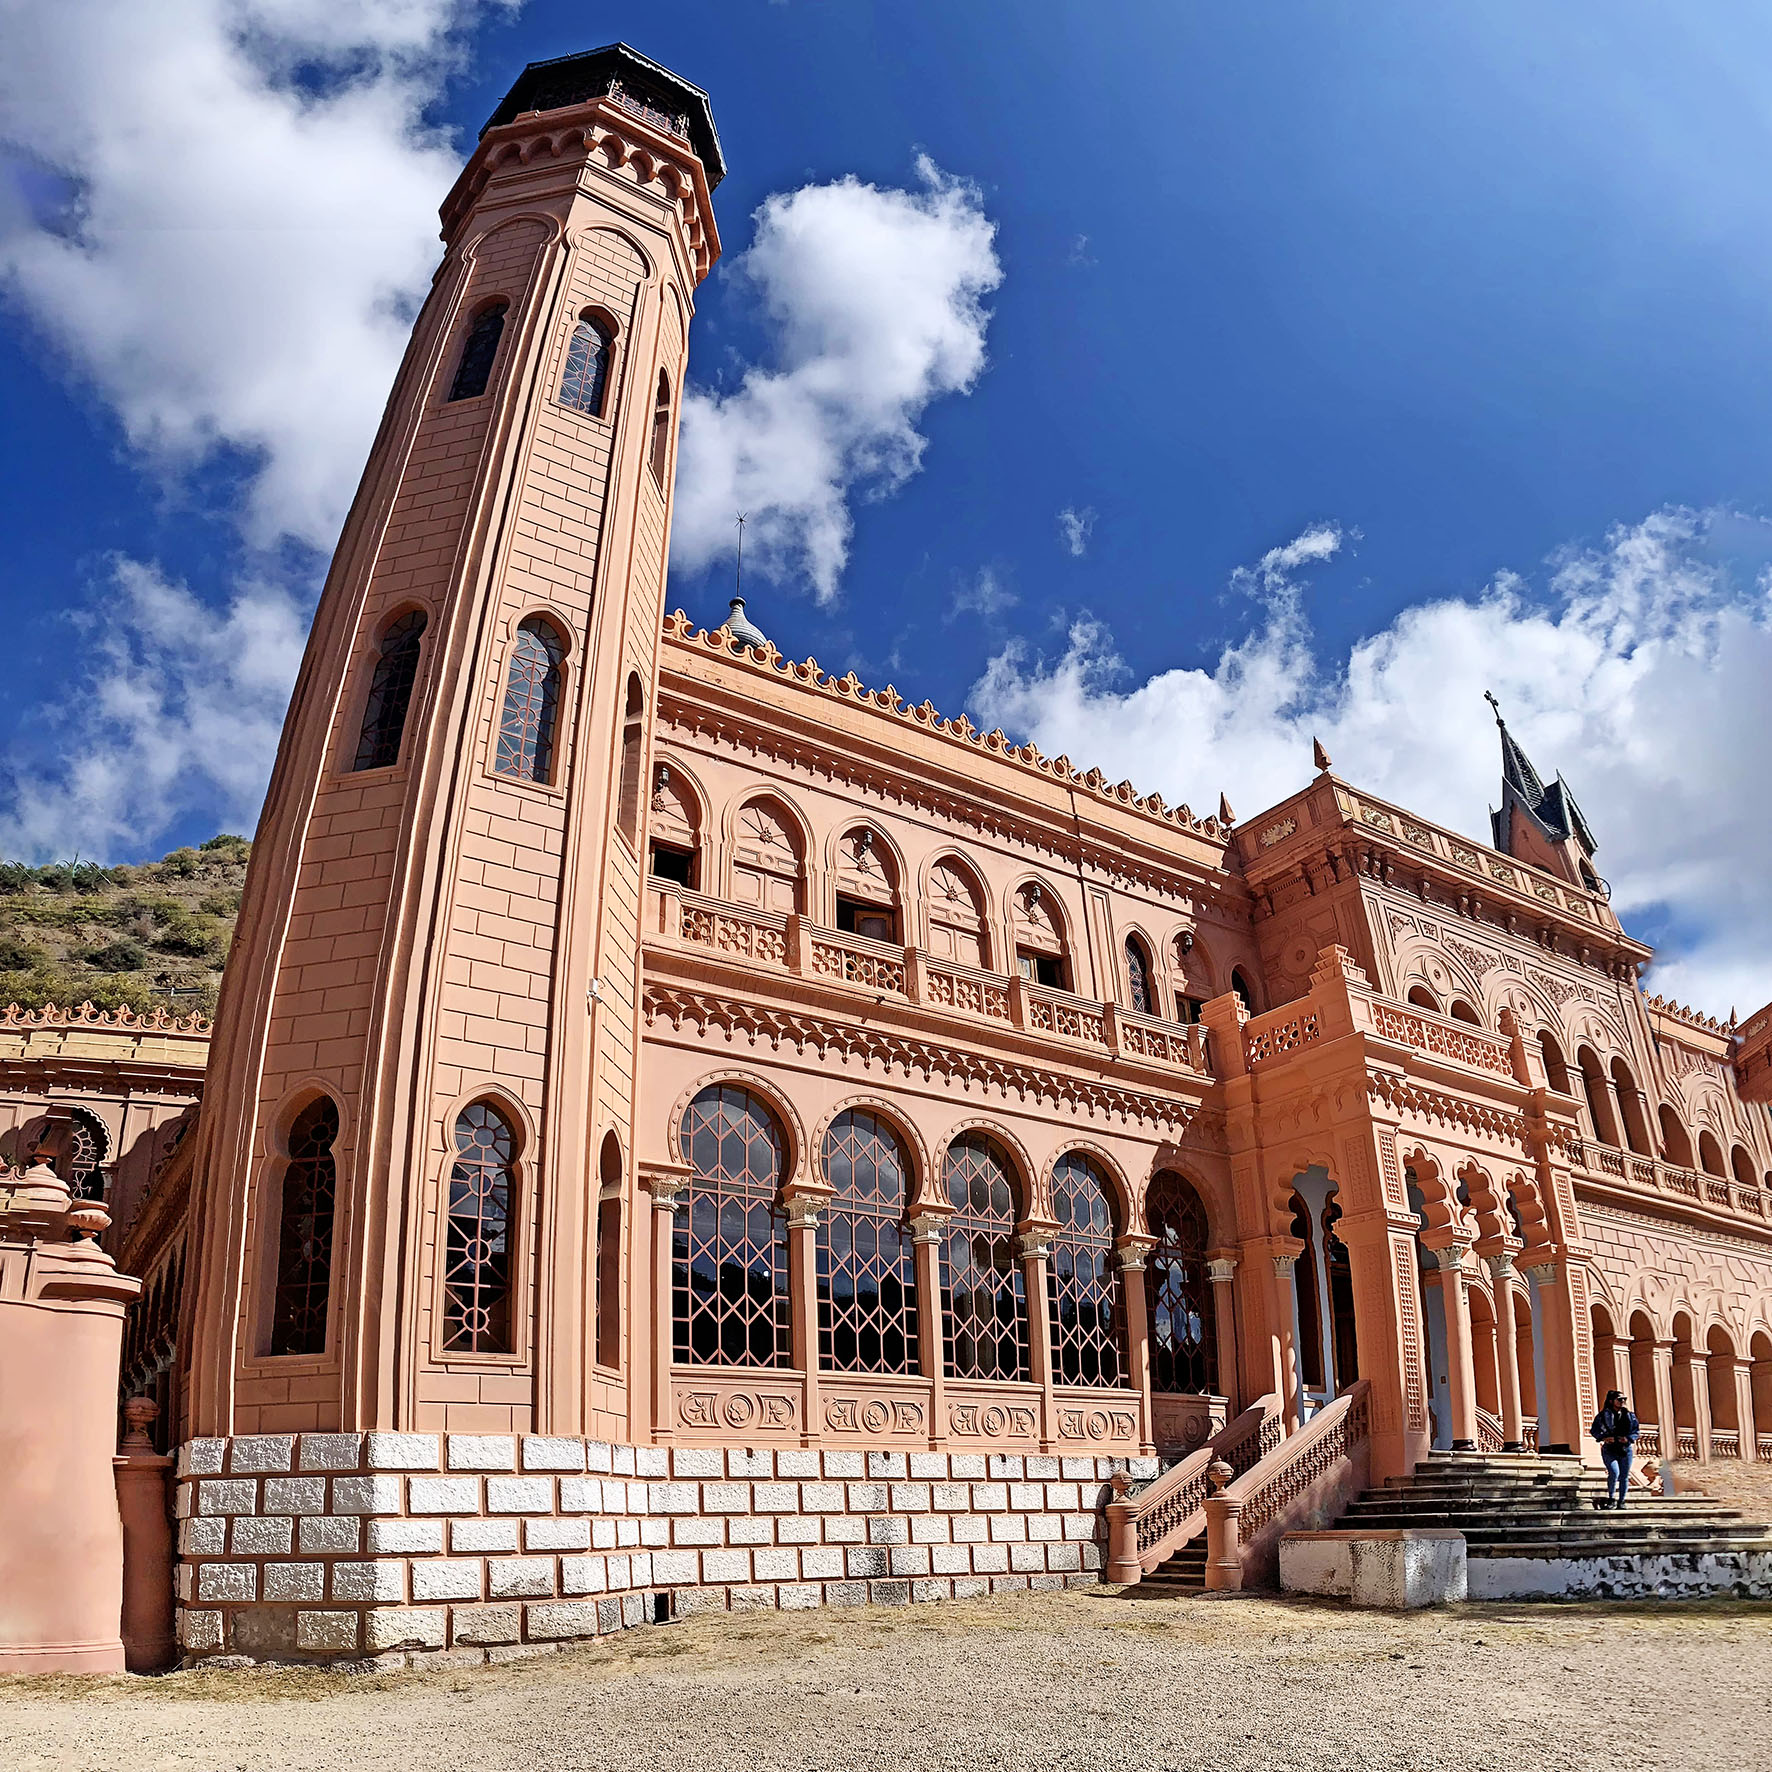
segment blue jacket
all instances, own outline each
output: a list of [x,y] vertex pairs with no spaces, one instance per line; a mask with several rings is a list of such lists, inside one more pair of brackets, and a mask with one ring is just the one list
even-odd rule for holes
[[1638,1440],[1640,1428],[1637,1416],[1627,1409],[1623,1411],[1604,1409],[1595,1417],[1590,1430],[1593,1438],[1604,1445],[1621,1439],[1632,1446]]

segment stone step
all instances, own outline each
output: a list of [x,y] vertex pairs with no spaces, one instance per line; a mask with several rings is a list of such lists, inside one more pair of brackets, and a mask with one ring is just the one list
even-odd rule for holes
[[1772,1539],[1762,1538],[1734,1541],[1714,1546],[1673,1543],[1647,1538],[1636,1541],[1565,1539],[1550,1547],[1536,1542],[1501,1542],[1468,1546],[1467,1554],[1470,1559],[1512,1557],[1524,1559],[1629,1558],[1681,1557],[1708,1554],[1712,1551],[1733,1553],[1772,1551]]

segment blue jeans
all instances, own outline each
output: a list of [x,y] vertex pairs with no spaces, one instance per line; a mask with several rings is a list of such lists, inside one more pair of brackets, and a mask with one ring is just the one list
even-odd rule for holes
[[1602,1456],[1607,1470],[1607,1501],[1622,1504],[1625,1500],[1634,1449],[1629,1443],[1622,1446],[1602,1445]]

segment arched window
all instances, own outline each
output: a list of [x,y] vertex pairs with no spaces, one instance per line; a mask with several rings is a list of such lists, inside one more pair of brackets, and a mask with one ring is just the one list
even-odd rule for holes
[[1472,1005],[1462,999],[1452,1001],[1449,1011],[1449,1016],[1469,1025],[1481,1025],[1481,1017]]
[[598,1365],[612,1368],[619,1364],[621,1237],[623,1193],[623,1162],[619,1138],[610,1130],[603,1141],[599,1165],[599,1190],[596,1225],[596,1307],[595,1358]]
[[733,869],[733,897],[739,902],[754,905],[766,912],[784,914],[802,909],[803,845],[798,825],[785,809],[770,800],[755,800],[741,808],[736,823]]
[[505,1353],[512,1351],[510,1308],[511,1274],[511,1200],[516,1139],[509,1121],[490,1103],[476,1101],[460,1112],[455,1127],[456,1156],[450,1174],[445,1265],[444,1348],[450,1352]]
[[553,626],[539,617],[529,617],[520,624],[510,658],[497,741],[495,772],[517,779],[545,784],[551,777],[564,648]]
[[1731,1154],[1731,1168],[1735,1181],[1740,1187],[1752,1189],[1758,1186],[1751,1158],[1744,1147],[1738,1144],[1733,1147]]
[[1016,892],[1013,903],[1017,968],[1022,977],[1036,984],[1062,990],[1070,988],[1062,915],[1055,894],[1038,881],[1029,881]]
[[653,476],[660,489],[664,489],[669,453],[671,410],[671,390],[668,376],[661,370],[659,378],[652,427],[650,449],[650,467]]
[[1692,1140],[1674,1108],[1664,1102],[1659,1106],[1658,1115],[1665,1161],[1676,1166],[1691,1169],[1695,1164]]
[[389,767],[398,761],[404,728],[419,661],[422,636],[428,621],[423,611],[413,610],[397,618],[384,632],[372,675],[353,770]]
[[609,369],[611,340],[603,325],[587,313],[575,325],[570,339],[558,397],[561,406],[598,418],[602,417]]
[[1232,990],[1248,1014],[1256,1014],[1256,1004],[1252,988],[1242,968],[1238,967],[1233,969],[1231,980]]
[[501,301],[484,308],[475,318],[467,335],[448,398],[451,402],[480,396],[486,391],[507,315],[508,304]]
[[339,1112],[330,1097],[320,1096],[301,1110],[291,1125],[286,1140],[287,1159],[280,1189],[277,1277],[273,1301],[270,1351],[273,1355],[322,1353],[326,1340],[336,1185],[334,1146],[339,1130]]
[[929,872],[930,952],[936,957],[979,969],[989,965],[982,894],[969,869],[952,857],[937,862]]
[[1653,1154],[1643,1103],[1631,1072],[1622,1058],[1614,1058],[1611,1067],[1611,1079],[1628,1148],[1637,1155],[1648,1156]]
[[107,1178],[103,1166],[110,1143],[104,1127],[93,1115],[81,1108],[71,1112],[66,1181],[73,1196],[79,1199],[103,1200]]
[[1596,1139],[1601,1143],[1615,1147],[1622,1144],[1605,1074],[1598,1057],[1592,1048],[1584,1045],[1578,1050],[1577,1060],[1581,1073],[1584,1093]]
[[627,684],[622,741],[618,805],[618,824],[630,846],[637,847],[640,806],[640,772],[644,747],[644,694],[638,673],[630,673]]
[[824,1139],[823,1168],[834,1193],[821,1218],[817,1235],[820,1359],[824,1370],[912,1375],[918,1371],[918,1304],[913,1241],[904,1221],[908,1168],[902,1143],[887,1123],[868,1111],[844,1112],[833,1121]]
[[654,767],[649,819],[650,875],[656,879],[670,881],[692,890],[699,887],[701,834],[700,802],[681,774],[665,761]]
[[1114,1224],[1108,1179],[1096,1163],[1078,1153],[1069,1153],[1057,1161],[1053,1177],[1054,1210],[1059,1226],[1048,1267],[1048,1298],[1051,1324],[1053,1376],[1057,1383],[1094,1386],[1120,1386],[1126,1368],[1121,1349],[1118,1276],[1113,1261]]
[[1706,1173],[1716,1177],[1723,1177],[1725,1173],[1721,1144],[1708,1128],[1700,1131],[1698,1147],[1700,1168]]
[[1143,942],[1136,936],[1128,936],[1124,945],[1128,982],[1128,1006],[1136,1012],[1155,1015],[1157,1001],[1151,964]]
[[673,1240],[674,1354],[679,1363],[763,1367],[784,1367],[791,1362],[790,1293],[785,1219],[779,1200],[785,1143],[773,1115],[758,1097],[736,1085],[715,1085],[698,1094],[684,1114],[680,1141],[692,1171],[686,1210],[677,1215]]
[[1208,1222],[1197,1192],[1182,1176],[1165,1171],[1153,1178],[1146,1200],[1146,1221],[1157,1242],[1148,1259],[1147,1298],[1152,1390],[1158,1392],[1200,1395],[1219,1391],[1215,1342],[1215,1321],[1207,1268]]
[[1571,1081],[1568,1067],[1557,1041],[1548,1029],[1541,1029],[1537,1037],[1545,1068],[1548,1086],[1557,1093],[1567,1095],[1572,1093]]
[[836,926],[840,931],[889,943],[899,942],[897,867],[891,849],[872,828],[861,826],[845,832],[836,849]]
[[971,1133],[955,1140],[947,1152],[945,1181],[953,1212],[944,1227],[942,1293],[947,1372],[951,1377],[1025,1382],[1030,1377],[1023,1270],[1014,1253],[1015,1201],[1009,1162],[993,1140]]
[[1435,1013],[1439,1013],[1439,1004],[1433,995],[1424,985],[1414,984],[1409,988],[1406,1000],[1409,1005]]

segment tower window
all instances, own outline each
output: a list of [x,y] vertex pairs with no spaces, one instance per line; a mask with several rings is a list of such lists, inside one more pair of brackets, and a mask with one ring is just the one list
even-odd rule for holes
[[520,780],[546,784],[551,778],[564,648],[550,623],[532,616],[519,626],[509,666],[497,742],[495,772]]
[[610,336],[602,325],[587,314],[576,325],[571,336],[559,392],[559,405],[596,417],[602,418],[611,352]]
[[1124,945],[1129,990],[1128,1007],[1139,1013],[1154,1013],[1156,1001],[1151,982],[1151,964],[1143,944],[1137,937],[1128,937]]
[[490,1102],[474,1102],[461,1112],[455,1126],[456,1155],[449,1178],[445,1282],[445,1349],[452,1352],[499,1353],[511,1351],[510,1298],[510,1214],[515,1137],[512,1127]]
[[659,379],[652,425],[650,452],[650,466],[652,474],[660,489],[664,488],[668,462],[671,409],[671,391],[668,377],[661,371]]
[[361,770],[392,766],[399,758],[405,722],[416,677],[426,616],[416,609],[398,618],[385,630],[371,680],[353,770]]
[[483,309],[473,322],[467,336],[448,397],[450,402],[479,397],[486,392],[509,306],[501,301]]
[[338,1109],[331,1099],[322,1095],[297,1114],[286,1139],[288,1159],[282,1181],[279,1221],[277,1281],[274,1294],[270,1351],[273,1355],[322,1353],[325,1349],[336,1189],[334,1146],[339,1130]]
[[644,723],[644,694],[638,675],[630,672],[626,690],[618,802],[618,824],[631,847],[637,845],[640,813],[640,767],[645,744]]

